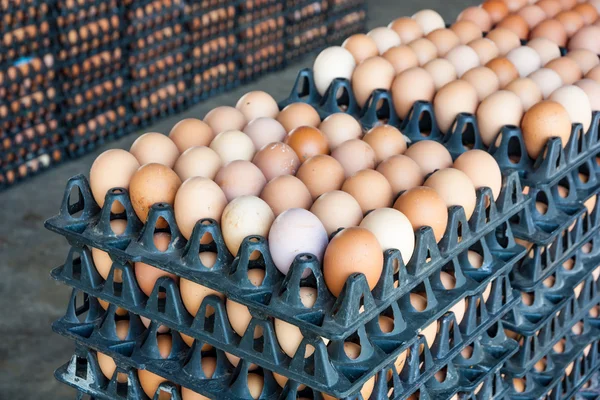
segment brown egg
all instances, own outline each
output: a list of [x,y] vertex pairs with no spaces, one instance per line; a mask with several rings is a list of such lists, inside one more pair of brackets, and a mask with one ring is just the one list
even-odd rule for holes
[[459,113],[469,113],[474,114],[478,105],[478,97],[476,89],[469,83],[465,81],[459,80],[448,83],[436,93],[433,102],[436,119],[441,131],[445,133],[449,132],[456,118]]
[[478,25],[482,31],[489,31],[492,27],[492,20],[486,9],[479,7],[472,6],[474,7],[467,7],[461,12],[457,18],[457,21],[461,21],[465,20],[470,21]]
[[271,208],[276,217],[285,211],[292,208],[300,208],[308,210],[312,204],[312,198],[310,193],[302,181],[296,177],[291,175],[283,175],[277,177],[269,182],[264,188],[260,196]]
[[388,158],[379,164],[377,171],[381,173],[387,180],[391,187],[394,197],[402,191],[410,189],[423,183],[425,176],[420,167],[414,160],[404,155],[396,155]]
[[[139,287],[147,296],[151,295],[156,283],[159,278],[167,276],[174,280],[177,284],[179,277],[171,273],[167,272],[145,263],[141,262],[135,262],[134,266],[136,279]],[[171,241],[171,235],[167,233],[155,233],[153,238],[156,249],[162,252],[166,251]]]
[[533,80],[529,78],[520,78],[513,81],[505,87],[505,89],[514,93],[520,98],[523,109],[525,111],[529,110],[533,105],[543,100],[543,98],[541,90]]
[[501,0],[490,0],[482,3],[481,6],[488,14],[490,18],[493,25],[497,24],[500,21],[509,14],[508,8],[505,2]]
[[461,171],[467,175],[476,189],[483,187],[490,187],[495,201],[499,196],[502,184],[502,175],[497,162],[489,153],[481,150],[469,150],[458,157],[454,162],[453,167]]
[[579,13],[582,17],[586,25],[593,24],[598,18],[598,12],[596,8],[592,5],[588,3],[582,3],[575,6],[572,10],[575,12]]
[[343,191],[337,190],[325,193],[317,198],[310,209],[313,214],[317,216],[325,228],[328,236],[340,228],[354,227],[359,225],[363,217],[363,213],[359,204],[351,195]]
[[[112,260],[108,253],[97,248],[92,248],[91,250],[93,262],[94,265],[99,274],[106,280],[107,279],[113,264]],[[125,231],[127,227],[127,220],[123,219],[116,219],[110,221],[110,226],[115,235],[122,235]],[[115,270],[114,280],[118,282],[122,280],[117,274],[120,270]]]
[[411,189],[401,195],[394,204],[394,208],[403,213],[409,220],[412,226],[415,231],[421,227],[428,226],[432,228],[436,241],[439,242],[443,236],[445,232],[448,220],[448,212],[446,204],[436,191],[429,187],[419,186]]
[[129,152],[135,157],[142,166],[146,164],[153,163],[163,164],[169,168],[172,168],[180,154],[179,150],[173,141],[168,137],[159,133],[146,133],[137,138],[132,145]]
[[596,39],[597,39],[600,34],[600,27],[596,26],[587,26],[578,31],[572,38],[569,43],[569,50],[584,49],[588,50],[596,54],[600,54],[600,45]]
[[485,66],[489,68],[495,72],[499,80],[500,84],[500,88],[504,88],[511,82],[519,77],[519,73],[515,66],[505,57],[498,57],[488,62]]
[[543,9],[536,5],[531,5],[531,4],[524,7],[517,12],[517,15],[521,16],[528,24],[529,29],[533,29],[536,26],[541,22],[547,18],[546,14]]
[[494,141],[499,133],[502,126],[507,125],[519,126],[523,113],[523,108],[519,97],[511,91],[501,90],[490,95],[482,101],[477,110],[477,117],[481,139],[486,146],[490,146]]
[[327,139],[323,133],[317,128],[309,126],[301,126],[292,130],[285,139],[285,143],[295,151],[301,163],[313,156],[319,154],[329,154],[329,149]]
[[592,68],[585,76],[585,78],[593,80],[597,82],[598,83],[600,83],[600,66],[599,66]]
[[402,43],[409,43],[424,36],[424,32],[418,22],[411,18],[406,17],[402,17],[394,20],[387,26],[396,32],[400,37]]
[[242,112],[246,119],[246,121],[251,121],[257,118],[263,117],[276,118],[279,112],[279,107],[273,97],[264,91],[251,91],[242,96],[238,101],[235,108]]
[[527,47],[533,48],[537,52],[540,57],[541,63],[543,65],[547,64],[551,60],[561,57],[560,50],[557,44],[548,39],[544,38],[537,38],[531,40],[527,43]]
[[364,137],[363,140],[371,146],[375,153],[376,158],[374,163],[377,165],[384,160],[391,156],[404,153],[407,147],[407,145],[403,135],[398,129],[390,125],[381,125],[371,129]]
[[470,219],[475,207],[476,201],[476,194],[474,186],[468,176],[461,171],[454,168],[445,168],[434,173],[425,181],[424,185],[433,188],[445,202],[447,207],[454,206],[462,206],[465,212],[467,219]]
[[375,162],[376,156],[374,150],[365,142],[359,139],[354,139],[345,142],[336,148],[331,155],[342,165],[346,178],[352,175],[356,172],[363,169],[371,169],[375,168]]
[[348,193],[356,199],[360,206],[364,214],[371,210],[384,207],[388,207],[392,204],[393,198],[392,188],[384,176],[380,173],[371,169],[364,169],[347,178],[342,187],[343,191]]
[[567,53],[566,57],[573,59],[577,63],[583,74],[583,75],[587,74],[590,70],[600,64],[600,60],[597,54],[589,50],[583,49],[577,49],[575,50],[571,50]]
[[[428,300],[425,295],[425,293],[410,293],[409,297],[412,306],[417,312],[421,312],[426,310],[428,306]],[[428,347],[432,346],[435,341],[437,334],[437,322],[435,321],[420,331],[419,333],[425,337],[426,341]],[[421,353],[423,349],[421,347],[420,351]],[[416,396],[415,399],[419,399]]]
[[[117,367],[115,362],[113,358],[104,354],[100,352],[97,352],[97,358],[100,369],[104,375],[108,379],[112,379]],[[119,372],[117,375],[117,382],[122,383],[126,383],[128,379],[127,374]]]
[[279,142],[275,142],[266,145],[255,155],[252,161],[261,171],[267,180],[270,181],[275,178],[282,175],[295,175],[300,165],[300,161],[295,151],[291,147],[284,143]]
[[[90,170],[90,186],[94,199],[99,206],[103,207],[106,195],[109,190],[116,187],[120,187],[128,189],[133,175],[139,170],[140,165],[136,158],[127,151],[120,149],[110,149],[99,155],[94,161]],[[117,202],[112,205],[111,211],[115,213],[119,213],[124,211],[123,205]]]
[[582,78],[583,74],[577,62],[570,58],[566,57],[562,57],[553,60],[546,64],[545,67],[553,70],[560,76],[562,81],[564,85],[571,85]]
[[506,28],[496,28],[489,32],[486,37],[494,42],[498,48],[501,56],[505,55],[513,49],[521,46],[520,38],[516,33]]
[[428,62],[423,68],[427,71],[432,78],[434,82],[436,92],[448,83],[457,79],[456,69],[452,63],[446,59],[441,58],[437,58]]
[[510,12],[513,13],[517,11],[521,8],[528,4],[528,0],[504,0]]
[[370,37],[365,34],[354,34],[346,39],[343,43],[342,46],[352,54],[355,60],[357,65],[368,58],[379,55],[379,52],[377,46],[374,40]]
[[412,145],[405,151],[404,155],[410,158],[419,165],[423,177],[436,170],[450,167],[452,164],[452,157],[446,148],[441,144],[437,142],[428,140],[423,140]]
[[[162,164],[151,163],[140,167],[131,178],[129,192],[132,205],[136,214],[142,222],[146,222],[148,214],[152,205],[156,203],[163,202],[173,205],[176,193],[181,184],[181,180],[174,171]],[[157,227],[162,228],[166,227],[166,221],[160,219],[157,224]]]
[[192,177],[199,176],[211,179],[213,179],[222,165],[221,159],[217,153],[209,147],[203,146],[199,147],[192,147],[185,151],[177,160],[173,169],[175,171],[182,181],[184,181]]
[[294,129],[301,126],[309,126],[316,127],[320,124],[321,120],[318,113],[311,105],[304,103],[292,103],[284,108],[277,117],[277,119],[284,127],[288,133]]
[[562,23],[554,19],[548,19],[538,24],[530,33],[530,39],[545,38],[550,40],[558,45],[558,46],[565,47],[567,42],[567,34],[565,29]]
[[[220,222],[221,215],[227,203],[227,198],[219,186],[210,179],[202,177],[194,177],[185,181],[180,187],[175,197],[174,204],[174,209],[177,225],[182,234],[186,239],[190,239],[193,230],[197,222],[204,218],[211,218]],[[197,200],[202,199],[202,201]]]
[[365,105],[372,92],[376,89],[380,89],[389,90],[395,75],[395,71],[393,66],[389,61],[382,57],[377,56],[368,59],[364,61],[355,68],[352,77],[352,89],[358,104],[361,108]]
[[260,150],[266,145],[273,142],[282,142],[287,135],[287,132],[281,123],[274,119],[263,117],[262,118],[258,118],[251,121],[244,127],[243,132],[251,139],[254,144],[256,152]]
[[563,26],[567,35],[569,38],[575,34],[584,24],[583,19],[581,15],[574,11],[564,11],[556,15],[555,19],[560,22]]
[[480,102],[491,94],[499,90],[500,85],[499,80],[495,73],[489,68],[481,66],[480,67],[474,68],[466,72],[461,79],[471,84],[477,92],[478,98]]
[[267,182],[260,169],[249,161],[241,160],[237,160],[228,164],[221,168],[215,177],[215,181],[221,188],[225,194],[228,202],[230,202],[234,199],[241,196],[250,195],[258,196]]
[[[225,301],[225,296],[219,292],[204,286],[183,278],[180,278],[180,291],[183,303],[186,309],[192,316],[196,316],[205,298],[210,295],[215,295]],[[202,263],[206,266],[206,257],[202,257],[203,254],[212,254],[212,259],[216,260],[216,253],[200,253]],[[211,315],[215,312],[209,312],[210,308],[207,308],[207,314]],[[187,338],[183,335],[184,340]],[[191,346],[191,343],[187,344]]]
[[[144,392],[149,398],[153,398],[161,383],[168,382],[168,380],[146,370],[141,369],[137,371],[140,384]],[[166,395],[160,395],[163,397]]]
[[559,0],[563,10],[569,10],[576,6],[578,1],[579,0]]
[[427,39],[423,38],[419,38],[409,43],[408,46],[412,48],[416,53],[419,60],[419,65],[423,66],[428,62],[438,57],[437,48],[432,42]]
[[550,137],[557,137],[561,138],[563,147],[566,146],[571,134],[571,123],[569,115],[561,104],[551,101],[542,101],[529,109],[525,114],[522,120],[521,127],[527,151],[530,156],[535,159],[538,157],[547,141]]
[[[425,38],[429,40],[436,46],[439,57],[443,57],[452,49],[457,46],[461,44],[461,42],[457,34],[451,30],[446,28],[438,29],[431,32]],[[416,54],[415,57],[416,60]]]
[[470,21],[465,20],[456,22],[452,25],[450,29],[457,35],[459,39],[461,44],[466,44],[478,39],[482,38],[482,32],[478,25]]
[[477,54],[479,58],[481,65],[484,65],[499,55],[499,50],[495,43],[489,39],[485,38],[480,38],[482,39],[477,39],[471,42],[467,45],[472,48]]
[[512,14],[505,17],[495,28],[505,28],[517,34],[519,38],[524,40],[528,38],[529,30],[529,26],[526,20],[522,17],[516,14]]
[[391,89],[395,111],[401,119],[405,119],[414,104],[417,100],[428,101],[432,101],[435,93],[435,84],[433,78],[425,69],[416,67],[405,71],[398,75],[394,80],[392,84]]
[[526,387],[526,385],[525,378],[513,378],[512,382],[514,391],[518,393],[521,393],[525,391]]
[[330,150],[332,151],[344,142],[353,139],[359,139],[362,135],[362,128],[359,122],[351,115],[344,113],[335,113],[330,115],[322,121],[318,128],[326,136]]
[[345,179],[344,167],[333,157],[326,155],[316,155],[306,160],[300,167],[296,175],[307,187],[313,200],[324,193],[340,189]]
[[192,118],[188,118],[180,121],[172,128],[169,134],[169,138],[174,142],[181,153],[192,147],[199,146],[208,146],[214,137],[213,132],[209,125],[198,119]]
[[203,121],[208,124],[212,129],[215,136],[222,132],[230,130],[242,130],[248,121],[242,112],[233,107],[227,106],[220,106],[213,109],[206,114]]
[[[383,253],[380,245],[375,236],[371,232],[366,229],[357,227],[353,227],[345,229],[336,235],[330,242],[325,252],[323,264],[323,273],[326,284],[331,293],[335,296],[339,296],[348,277],[354,273],[363,273],[365,276],[370,288],[373,289],[379,280],[383,267]],[[355,245],[360,242],[360,246]]]
[[545,13],[547,17],[548,18],[552,18],[562,11],[563,9],[561,4],[560,1],[556,0],[540,0],[535,3],[535,4],[541,8]]
[[393,47],[388,50],[381,56],[390,62],[394,68],[396,75],[410,68],[419,66],[419,61],[416,54],[413,49],[406,45],[402,45]]

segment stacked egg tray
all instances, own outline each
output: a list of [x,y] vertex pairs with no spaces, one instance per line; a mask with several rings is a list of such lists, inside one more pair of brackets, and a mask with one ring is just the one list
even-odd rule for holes
[[596,400],[600,398],[600,376],[598,372],[592,374],[591,378],[585,381],[574,397],[575,400]]
[[348,37],[356,33],[360,33],[364,31],[366,27],[366,11],[367,5],[365,0],[331,0],[327,22],[329,43],[340,43]]
[[325,0],[285,0],[286,18],[286,56],[288,60],[294,60],[308,53],[323,47],[327,44],[328,37],[327,14],[329,2]]

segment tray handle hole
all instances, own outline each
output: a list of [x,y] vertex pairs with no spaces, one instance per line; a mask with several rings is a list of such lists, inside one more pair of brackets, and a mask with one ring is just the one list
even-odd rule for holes
[[[508,142],[508,154],[509,162],[516,165],[520,162],[522,157],[521,148],[520,142],[516,136],[512,136]],[[501,133],[498,137],[499,140],[501,140]]]
[[158,293],[158,312],[163,313],[165,312],[166,308],[167,298],[166,294],[166,290],[164,287],[160,287]]
[[80,187],[76,185],[71,188],[70,193],[68,199],[68,211],[70,216],[77,218],[81,216],[85,207],[84,200]]
[[587,164],[582,164],[578,169],[578,178],[580,182],[585,184],[589,181],[590,177],[590,171]]
[[422,112],[419,116],[419,121],[418,119],[419,127],[419,131],[422,137],[429,137],[431,134],[433,124],[432,121],[432,117],[430,113],[428,112]]
[[465,150],[470,150],[474,148],[475,144],[475,133],[473,125],[469,123],[470,124],[465,124],[462,131],[462,144]]
[[87,359],[78,357],[76,358],[75,375],[78,377],[82,379],[87,379],[88,369],[88,364]]

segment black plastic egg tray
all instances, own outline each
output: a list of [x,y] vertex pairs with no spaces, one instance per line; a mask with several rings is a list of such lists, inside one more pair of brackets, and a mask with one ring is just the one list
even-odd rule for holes
[[330,10],[330,14],[327,20],[328,32],[328,45],[336,44],[341,45],[345,39],[354,34],[358,33],[362,33],[366,31],[367,4],[361,0],[357,2],[351,0],[350,3],[364,3],[356,8],[344,8],[340,11]]
[[64,143],[60,143],[49,147],[39,147],[35,152],[28,152],[25,158],[18,157],[14,162],[5,164],[0,167],[0,191],[6,189],[24,181],[46,170],[59,164],[65,160],[66,156]]
[[[38,91],[42,91],[55,86],[57,76],[54,56],[50,54],[40,56],[24,57],[14,65],[5,69],[0,72],[1,76],[0,92],[2,95],[0,100],[3,104],[12,102],[22,97]],[[34,68],[34,61],[40,68]],[[27,68],[23,67],[25,65],[29,66]]]
[[[90,193],[89,185],[85,177],[78,175],[68,182],[60,213],[46,222],[46,227],[68,238],[73,244],[101,248],[117,258],[140,260],[214,289],[251,308],[301,327],[307,333],[333,339],[344,338],[378,315],[408,292],[443,268],[461,269],[466,279],[473,284],[482,283],[496,270],[513,266],[524,254],[525,249],[515,244],[509,219],[525,207],[528,202],[522,195],[516,172],[504,177],[504,185],[498,199],[494,201],[489,188],[478,188],[477,204],[471,220],[467,222],[462,207],[450,207],[447,231],[438,245],[430,227],[423,227],[416,232],[415,250],[408,266],[403,264],[398,250],[385,251],[382,277],[376,287],[370,291],[362,274],[351,275],[337,300],[326,289],[319,264],[310,256],[304,260],[298,259],[285,278],[273,265],[265,238],[259,237],[246,238],[236,259],[231,256],[223,241],[218,224],[211,220],[198,222],[188,243],[177,230],[172,208],[164,204],[154,205],[143,230],[133,210],[126,191],[118,189],[107,194],[106,205],[118,201],[125,205],[128,227],[123,236],[116,238],[109,227],[110,208],[99,209]],[[312,271],[310,284],[318,290],[318,300],[310,312],[305,309],[299,299],[299,287],[303,284],[301,276],[307,267]],[[167,221],[173,240],[166,253],[156,251],[153,244],[154,226],[160,217]],[[206,246],[200,246],[199,240],[208,231],[214,239],[214,245],[210,250],[219,253],[217,264],[211,268],[202,266],[196,254]],[[255,267],[265,268],[266,278],[259,288],[251,284],[246,277],[247,269]],[[468,249],[482,254],[485,263],[480,269],[472,268],[467,259]],[[249,255],[256,249],[262,254],[261,266],[249,261]],[[72,189],[78,191],[80,201],[74,207],[70,205]],[[76,208],[82,215],[74,217]]]
[[590,378],[581,386],[574,399],[577,400],[596,400],[600,398],[600,372],[595,372],[597,373],[592,374]]
[[202,70],[196,71],[192,74],[191,83],[188,87],[187,96],[189,100],[190,104],[196,104],[206,99],[232,89],[239,86],[241,82],[239,75],[237,62],[230,61],[215,65],[209,66]]

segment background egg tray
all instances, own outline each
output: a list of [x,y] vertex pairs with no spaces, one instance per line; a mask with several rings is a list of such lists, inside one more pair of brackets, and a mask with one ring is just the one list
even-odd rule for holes
[[600,396],[600,377],[598,372],[596,372],[585,382],[583,384],[579,390],[575,395],[574,400],[597,400]]
[[[375,317],[405,294],[447,265],[460,266],[475,281],[484,281],[497,268],[514,264],[524,255],[525,249],[515,244],[509,219],[518,212],[524,210],[528,202],[523,198],[516,172],[506,176],[498,199],[494,201],[489,188],[479,188],[475,212],[468,223],[461,207],[451,207],[449,211],[448,228],[440,243],[436,243],[430,228],[422,228],[416,232],[415,250],[409,264],[404,266],[397,250],[385,251],[382,278],[372,293],[368,288],[364,276],[358,274],[350,277],[337,300],[326,290],[319,264],[309,260],[296,263],[285,278],[273,265],[265,239],[261,237],[246,238],[235,262],[226,248],[217,223],[198,223],[188,242],[179,235],[171,206],[165,205],[154,205],[143,229],[133,210],[126,191],[117,189],[107,194],[106,205],[118,201],[125,206],[128,226],[124,234],[116,238],[109,227],[110,207],[106,206],[102,212],[91,195],[86,178],[80,175],[68,181],[60,214],[47,221],[46,227],[66,237],[74,244],[99,248],[120,259],[141,260],[164,270],[214,289],[251,308],[301,327],[305,332],[333,339],[344,338]],[[305,268],[311,268],[312,274],[310,284],[319,290],[317,302],[309,313],[299,301],[301,276]],[[199,240],[207,231],[212,235],[215,245],[212,250],[218,253],[217,264],[209,269],[201,265],[197,255],[200,250]],[[154,250],[153,237],[158,217],[167,221],[173,239],[170,248],[164,253]],[[265,268],[266,278],[261,287],[256,287],[247,280],[247,268]],[[487,268],[474,269],[468,262],[467,253],[469,249],[482,254]],[[249,261],[249,256],[256,248],[263,256],[258,265]],[[84,211],[80,216],[72,217],[77,211]],[[80,202],[69,208],[76,200],[78,195]],[[359,312],[361,305],[365,311]]]

